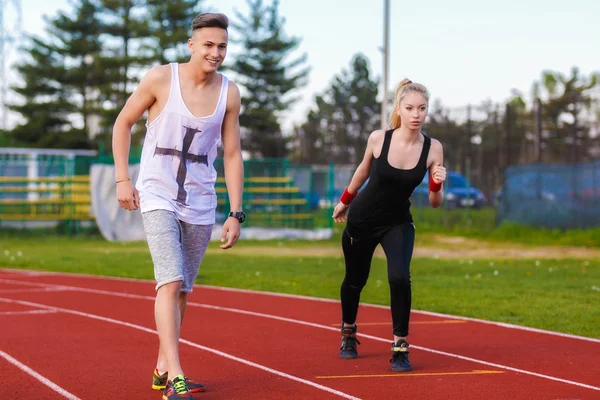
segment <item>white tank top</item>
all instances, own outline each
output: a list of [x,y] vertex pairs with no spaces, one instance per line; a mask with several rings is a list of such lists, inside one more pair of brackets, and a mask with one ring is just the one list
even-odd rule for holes
[[169,97],[164,108],[156,119],[147,125],[147,131],[144,141],[141,158],[139,175],[136,184],[140,197],[140,208],[142,213],[159,209],[174,211],[180,220],[193,224],[214,224],[217,199],[215,184],[217,173],[213,165],[217,155],[217,149],[221,144],[221,128],[226,109],[228,89],[228,80],[222,73],[220,96],[215,110],[211,115],[204,117],[196,117],[189,110],[182,99],[177,63],[171,63],[171,83]]

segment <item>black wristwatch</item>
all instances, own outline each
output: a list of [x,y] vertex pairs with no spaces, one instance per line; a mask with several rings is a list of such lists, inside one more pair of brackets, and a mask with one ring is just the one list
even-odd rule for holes
[[238,212],[231,212],[229,213],[229,217],[232,217],[238,219],[239,222],[242,223],[245,221],[246,216],[244,212],[242,211]]

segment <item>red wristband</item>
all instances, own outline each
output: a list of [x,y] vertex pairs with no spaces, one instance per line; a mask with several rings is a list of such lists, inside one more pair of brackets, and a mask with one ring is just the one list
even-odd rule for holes
[[432,176],[430,172],[429,177],[429,190],[432,192],[436,192],[440,191],[442,187],[442,183],[437,183],[434,181]]
[[340,199],[341,202],[346,205],[349,205],[356,196],[356,194],[353,194],[348,191],[348,188],[346,188],[343,193]]

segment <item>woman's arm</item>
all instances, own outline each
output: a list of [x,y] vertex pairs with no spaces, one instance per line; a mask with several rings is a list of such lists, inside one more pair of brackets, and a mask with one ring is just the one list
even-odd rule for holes
[[437,208],[441,206],[444,198],[443,183],[446,178],[446,170],[443,166],[443,149],[441,143],[437,140],[433,139],[431,140],[430,159],[431,163],[429,169],[429,200],[430,204],[433,208]]

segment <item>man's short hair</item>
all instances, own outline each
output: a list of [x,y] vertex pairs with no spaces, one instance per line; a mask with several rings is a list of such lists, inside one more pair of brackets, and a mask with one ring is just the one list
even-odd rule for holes
[[228,17],[221,13],[203,13],[196,16],[192,22],[191,26],[192,30],[192,33],[198,29],[205,28],[215,27],[227,30],[229,25]]

